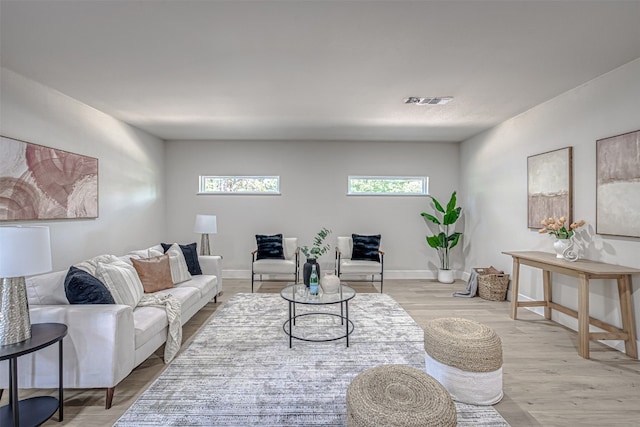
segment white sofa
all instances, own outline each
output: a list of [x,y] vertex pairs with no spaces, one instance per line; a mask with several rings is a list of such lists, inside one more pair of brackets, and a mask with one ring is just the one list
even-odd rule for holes
[[[53,322],[66,324],[69,332],[63,341],[63,388],[106,388],[106,409],[110,408],[115,388],[133,369],[145,360],[167,340],[168,319],[164,308],[157,307],[139,306],[134,309],[128,305],[108,304],[69,304],[65,294],[64,281],[68,270],[64,270],[27,278],[27,290],[29,302],[31,323]],[[203,275],[194,275],[190,280],[176,285],[172,288],[155,293],[162,294],[170,293],[181,302],[181,325],[186,322],[212,299],[216,300],[222,289],[220,256],[198,256]],[[58,388],[58,346],[50,346],[34,353],[20,357],[18,361],[18,383],[20,388]],[[4,361],[0,363],[0,389],[8,388],[8,362]]]

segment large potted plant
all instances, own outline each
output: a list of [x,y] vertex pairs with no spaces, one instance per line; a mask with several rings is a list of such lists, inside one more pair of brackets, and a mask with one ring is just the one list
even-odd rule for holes
[[330,235],[332,231],[324,227],[316,234],[312,247],[304,246],[300,248],[306,258],[306,262],[303,266],[303,282],[308,287],[313,264],[316,264],[316,270],[319,278],[320,276],[320,267],[317,261],[320,257],[330,249],[330,245],[324,241]]
[[461,232],[450,232],[461,214],[462,207],[456,207],[457,202],[456,195],[455,190],[445,208],[432,196],[427,196],[431,198],[435,210],[434,215],[424,212],[420,215],[427,220],[437,225],[438,229],[438,233],[431,236],[427,236],[426,240],[429,246],[437,250],[440,261],[440,268],[438,274],[438,281],[444,283],[451,283],[454,281],[453,272],[450,268],[450,250],[457,245],[462,234]]

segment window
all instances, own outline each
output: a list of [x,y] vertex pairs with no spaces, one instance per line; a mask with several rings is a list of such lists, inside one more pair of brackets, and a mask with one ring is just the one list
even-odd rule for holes
[[348,176],[348,195],[425,195],[429,193],[427,188],[428,180],[426,177],[395,177],[373,176]]
[[279,176],[200,176],[199,189],[199,194],[244,194],[255,195],[280,194],[279,187]]

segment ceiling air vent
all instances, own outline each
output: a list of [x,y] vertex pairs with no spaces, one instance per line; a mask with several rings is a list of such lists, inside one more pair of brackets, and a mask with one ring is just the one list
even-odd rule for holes
[[443,96],[441,97],[411,97],[404,99],[404,104],[427,105],[444,105],[451,101],[454,98],[451,96]]

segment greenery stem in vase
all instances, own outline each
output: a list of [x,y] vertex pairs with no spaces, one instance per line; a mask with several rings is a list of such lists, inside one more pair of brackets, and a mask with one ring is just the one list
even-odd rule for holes
[[313,244],[310,249],[307,245],[301,247],[302,254],[303,253],[307,259],[317,259],[319,258],[330,249],[330,245],[328,243],[324,244],[326,239],[332,232],[332,231],[324,227],[316,234]]

